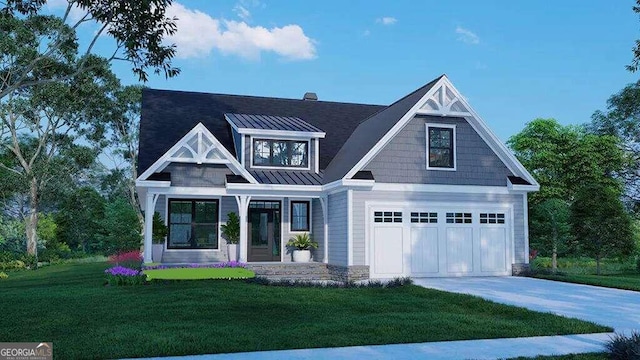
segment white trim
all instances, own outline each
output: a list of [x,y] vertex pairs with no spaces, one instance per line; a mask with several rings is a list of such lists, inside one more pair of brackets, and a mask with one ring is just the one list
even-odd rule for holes
[[471,193],[494,194],[511,194],[507,187],[493,186],[463,185],[425,184],[410,184],[388,183],[377,183],[373,185],[372,191],[396,191],[419,192],[454,193]]
[[[425,129],[426,151],[426,170],[445,171],[457,171],[457,160],[456,125],[454,124],[430,123],[425,123]],[[453,151],[453,168],[437,167],[432,167],[429,165],[430,157],[430,152],[429,129],[430,127],[439,128],[443,128],[452,129]]]
[[432,110],[424,109],[419,109],[416,111],[416,115],[438,116],[447,117],[464,117],[470,116],[472,115],[468,112],[460,112],[450,111],[446,113],[444,113],[441,111]]
[[240,134],[241,138],[241,157],[240,162],[242,166],[246,168],[245,163],[246,157],[245,153],[246,147],[245,140],[246,136],[242,134]]
[[537,185],[514,185],[511,181],[507,180],[507,187],[510,191],[517,192],[532,192],[539,191],[540,186],[536,184]]
[[[251,183],[258,183],[256,180],[218,140],[202,123],[199,123],[185,135],[135,180],[145,180],[152,174],[162,167],[165,167],[167,163],[176,160],[171,158],[172,154],[183,146],[188,145],[188,141],[194,136],[202,137],[203,135],[208,137],[208,140],[212,142],[211,148],[206,150],[206,154],[214,148],[219,151],[228,162],[229,168],[235,173],[233,174],[241,175]],[[220,163],[219,159],[206,161],[208,163]],[[192,159],[194,163],[198,162],[198,159]]]
[[348,261],[347,265],[352,267],[353,263],[353,204],[353,189],[349,189],[347,192],[347,239]]
[[[309,155],[310,153],[311,139],[293,139],[277,138],[266,136],[250,136],[250,151],[249,168],[254,169],[280,170],[310,170],[310,162],[311,160]],[[265,166],[257,165],[257,166],[253,164],[254,156],[254,140],[271,140],[294,141],[298,141],[302,140],[307,142],[307,167],[295,167]]]
[[[311,235],[313,232],[313,215],[312,208],[313,198],[309,198],[287,197],[288,205],[288,222],[287,220],[288,228],[288,233],[293,234],[300,234],[307,233]],[[293,231],[291,228],[292,216],[292,202],[307,202],[309,205],[308,209],[309,225],[309,230],[305,231]]]
[[525,264],[529,264],[529,255],[530,251],[529,246],[529,231],[528,208],[528,196],[526,192],[523,195],[523,217],[524,225],[523,223],[524,231],[524,246],[525,244],[524,262]]
[[[330,194],[336,192],[344,190],[347,188],[358,188],[361,190],[366,190],[371,189],[375,184],[375,180],[345,179],[341,179],[322,185],[322,190],[326,191]],[[336,189],[338,191],[331,191]]]
[[315,152],[314,157],[315,173],[319,173],[319,139],[316,139],[313,141],[314,143]]
[[146,180],[136,180],[135,182],[135,186],[138,187],[159,187],[166,188],[171,186],[171,182],[170,181],[166,181]]
[[515,225],[516,227],[515,220],[515,213],[514,206],[512,206],[510,210],[510,218],[512,219],[511,234],[513,245],[511,248],[511,257],[512,273],[513,271],[513,264],[515,264],[515,259],[516,255],[515,248]]
[[269,136],[278,137],[286,137],[290,139],[307,139],[324,138],[327,134],[324,132],[309,132],[286,130],[255,129],[243,128],[237,128],[240,134],[256,136],[265,134]]
[[[419,111],[424,104],[434,96],[441,87],[444,92],[447,88],[454,94],[454,98],[448,106],[450,107],[453,103],[458,102],[469,111],[470,115],[465,117],[467,121],[479,135],[504,163],[511,172],[524,178],[533,185],[539,185],[533,177],[497,137],[488,126],[469,105],[464,98],[451,83],[446,76],[442,76],[420,100],[406,113],[399,120],[358,162],[342,179],[351,179],[356,173],[364,168],[384,147]],[[447,116],[447,111],[436,112],[428,114]]]
[[307,192],[311,194],[323,191],[323,185],[301,185],[279,184],[257,184],[235,183],[227,183],[226,189],[231,190],[256,191],[267,191],[271,190],[278,191],[296,191]]
[[328,233],[329,229],[328,212],[328,196],[323,196],[319,198],[320,200],[321,206],[323,214],[323,243],[324,241],[323,262],[328,264]]
[[216,249],[202,249],[180,248],[168,248],[168,246],[170,231],[169,231],[165,240],[164,250],[171,252],[181,252],[186,251],[191,252],[195,251],[208,252],[222,252],[221,235],[221,230],[220,228],[221,224],[222,196],[217,196],[197,197],[186,195],[165,196],[166,200],[166,211],[167,215],[166,220],[167,226],[170,227],[168,209],[170,200],[193,200],[197,201],[200,200],[204,201],[209,200],[217,200],[218,206],[217,237],[217,241],[218,245]]

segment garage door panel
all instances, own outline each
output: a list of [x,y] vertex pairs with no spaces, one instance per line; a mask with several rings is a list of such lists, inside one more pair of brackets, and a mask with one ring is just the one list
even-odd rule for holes
[[468,273],[473,272],[473,229],[470,227],[450,227],[446,229],[446,245],[447,271],[450,273]]
[[480,228],[481,268],[482,272],[503,272],[507,270],[506,256],[507,252],[507,235],[506,228],[502,227],[497,227],[493,228]]
[[402,275],[404,266],[403,243],[403,226],[379,226],[374,229],[374,237],[373,241],[374,251],[374,267],[373,272],[378,275],[385,276]]
[[439,248],[438,244],[439,240],[438,233],[438,229],[434,227],[413,227],[411,230],[411,274],[433,274],[439,272]]

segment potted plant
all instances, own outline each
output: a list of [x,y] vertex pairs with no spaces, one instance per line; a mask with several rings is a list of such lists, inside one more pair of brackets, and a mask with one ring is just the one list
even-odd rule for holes
[[318,248],[318,243],[312,240],[308,233],[303,233],[291,238],[288,242],[287,246],[296,248],[293,251],[293,262],[309,262],[311,258],[311,248]]
[[227,241],[227,249],[229,261],[237,261],[237,245],[239,241],[240,235],[240,229],[239,218],[235,212],[229,212],[227,215],[228,219],[226,224],[221,225],[222,233]]
[[152,262],[161,262],[164,246],[165,239],[168,233],[168,229],[161,218],[159,213],[155,212],[153,217],[152,224]]

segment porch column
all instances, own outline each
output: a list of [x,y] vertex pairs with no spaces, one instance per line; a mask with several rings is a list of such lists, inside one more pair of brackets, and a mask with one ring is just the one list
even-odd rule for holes
[[324,242],[323,261],[324,263],[328,263],[328,196],[323,196],[319,198],[321,204],[323,215],[324,228],[323,229]]
[[144,214],[145,218],[144,223],[144,238],[143,255],[143,259],[144,263],[152,263],[152,235],[153,217],[155,208],[155,204],[159,195],[155,194],[148,191],[146,195],[145,210]]
[[235,196],[237,202],[238,208],[240,228],[239,255],[239,261],[247,263],[248,245],[248,235],[247,231],[248,225],[247,219],[248,209],[249,201],[250,203],[251,196]]

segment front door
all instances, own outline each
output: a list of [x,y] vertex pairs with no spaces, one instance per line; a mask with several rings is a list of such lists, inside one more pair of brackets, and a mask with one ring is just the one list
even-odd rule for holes
[[252,262],[275,261],[280,261],[281,257],[281,210],[279,201],[251,201],[249,205],[248,220],[248,244],[248,261]]

